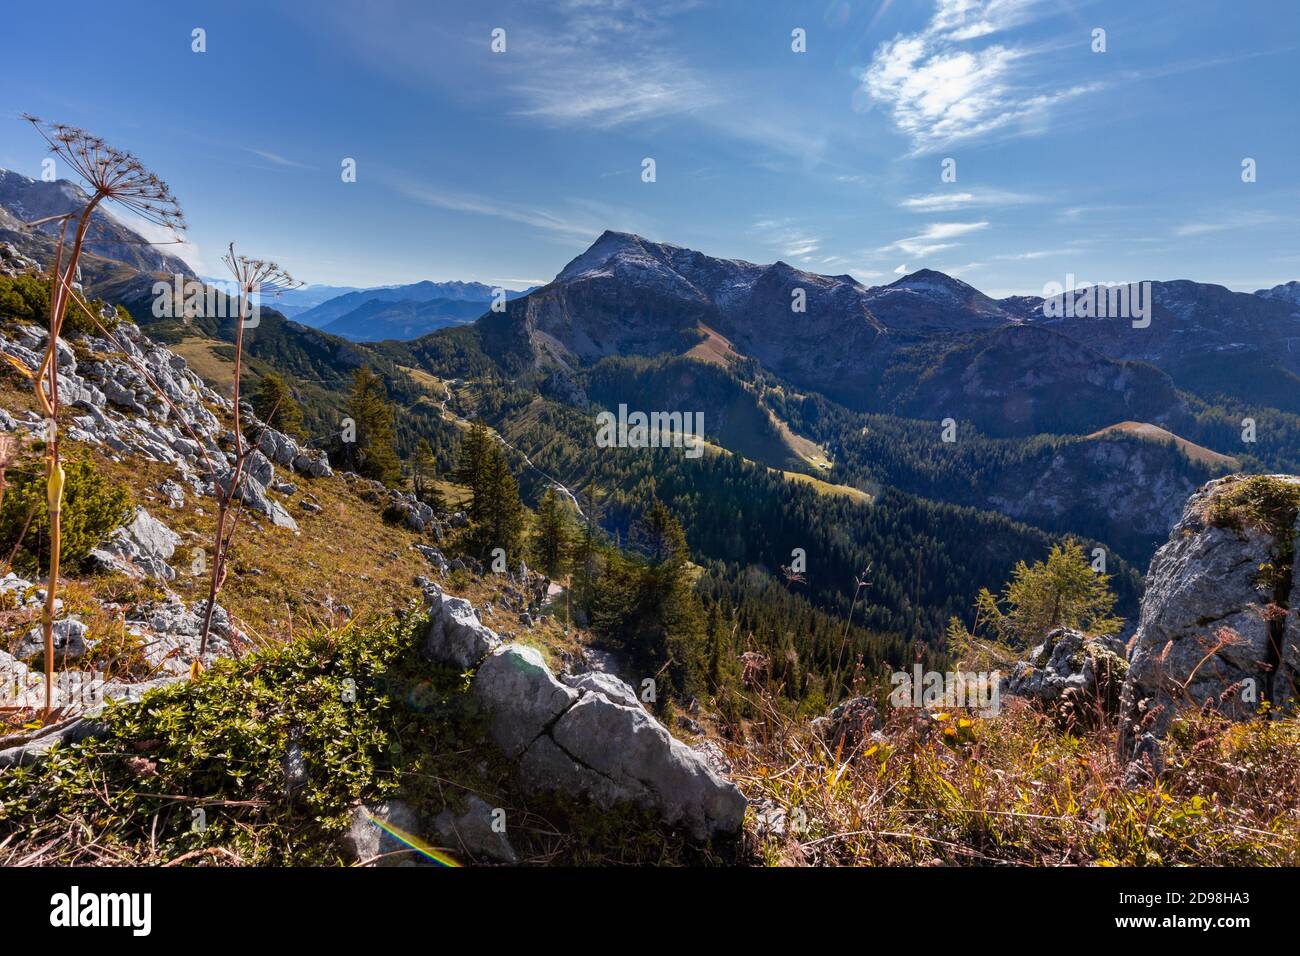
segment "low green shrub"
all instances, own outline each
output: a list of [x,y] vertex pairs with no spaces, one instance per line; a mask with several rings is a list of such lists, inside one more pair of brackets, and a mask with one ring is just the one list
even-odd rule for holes
[[[116,528],[127,522],[132,514],[131,495],[125,487],[114,484],[97,470],[90,456],[86,455],[64,460],[65,483],[61,527],[61,553],[63,566],[69,568],[84,560],[92,549]],[[0,509],[0,555],[7,555],[17,547],[13,562],[16,569],[25,573],[40,571],[48,560],[50,530],[45,471],[41,463],[27,470],[12,470],[6,476],[7,485]]]

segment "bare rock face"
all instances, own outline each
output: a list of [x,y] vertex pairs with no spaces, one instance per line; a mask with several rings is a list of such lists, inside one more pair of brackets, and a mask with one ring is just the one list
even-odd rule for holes
[[301,446],[291,437],[264,424],[257,433],[256,447],[270,462],[312,477],[330,477],[333,473],[324,452],[305,448]]
[[579,674],[556,679],[537,650],[518,644],[495,645],[481,632],[497,637],[481,624],[465,600],[437,596],[424,649],[425,657],[461,668],[479,664],[470,692],[488,716],[491,738],[509,757],[518,759],[524,786],[535,792],[559,792],[582,795],[604,809],[622,803],[656,811],[669,825],[683,827],[695,840],[740,830],[747,802],[738,789],[715,770],[708,758],[677,740],[642,706],[631,687],[609,674]]
[[561,683],[551,674],[539,652],[523,645],[511,644],[498,649],[480,667],[472,685],[472,694],[491,714],[491,733],[496,744],[511,757],[518,757],[552,726],[557,719],[579,700],[579,693]]
[[524,756],[522,764],[527,779],[537,788],[588,793],[599,806],[628,802],[657,810],[667,823],[686,828],[696,840],[740,828],[747,802],[734,786],[717,775],[705,758],[676,739],[641,707],[613,701],[598,692],[587,692],[558,718],[547,737],[540,737]]
[[1046,708],[1080,721],[1095,711],[1113,715],[1116,711],[1124,677],[1128,669],[1123,642],[1117,638],[1089,636],[1070,628],[1058,628],[1051,631],[1042,643],[1033,648],[1028,660],[1019,662],[1004,684],[1003,693],[1027,698]]
[[[52,630],[52,642],[56,661],[75,661],[84,656],[93,646],[94,642],[87,637],[88,628],[83,622],[72,618],[53,621]],[[13,653],[13,657],[29,664],[36,664],[44,662],[44,633],[41,626],[37,625],[29,630],[18,644]]]
[[175,579],[176,573],[167,562],[174,554],[181,541],[181,537],[142,508],[137,507],[136,514],[129,524],[114,531],[111,536],[90,552],[90,560],[103,569],[122,572],[134,578],[147,577],[155,580],[168,581]]
[[425,637],[424,652],[427,658],[443,663],[452,664],[462,669],[472,667],[498,647],[501,642],[495,632],[481,623],[469,602],[461,598],[449,597],[439,592],[430,594],[431,607],[429,622]]
[[1300,601],[1294,564],[1300,477],[1277,475],[1223,478],[1209,483],[1190,498],[1168,542],[1155,554],[1148,573],[1139,626],[1133,642],[1120,704],[1120,753],[1128,758],[1152,747],[1147,735],[1162,736],[1177,714],[1206,707],[1235,720],[1253,716],[1263,700],[1280,709],[1295,705],[1300,664],[1300,612],[1292,606]]

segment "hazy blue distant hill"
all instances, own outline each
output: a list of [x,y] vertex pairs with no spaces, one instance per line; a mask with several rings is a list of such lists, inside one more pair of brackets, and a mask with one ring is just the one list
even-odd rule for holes
[[[479,303],[485,306],[493,297],[493,287],[482,283],[453,281],[438,283],[427,279],[416,283],[351,291],[331,298],[294,316],[295,320],[311,327],[322,328],[371,301],[420,303],[438,300],[455,300]],[[527,291],[506,290],[507,300],[527,294]]]

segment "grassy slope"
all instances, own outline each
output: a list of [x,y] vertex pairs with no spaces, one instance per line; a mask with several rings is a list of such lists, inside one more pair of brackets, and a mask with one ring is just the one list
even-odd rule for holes
[[[379,620],[366,627],[318,631],[237,661],[224,660],[192,681],[153,692],[139,705],[107,711],[108,737],[56,750],[44,763],[0,774],[0,864],[106,864],[335,865],[345,863],[341,842],[353,805],[399,795],[430,820],[446,805],[460,810],[471,791],[506,811],[507,835],[524,862],[543,864],[712,862],[737,848],[691,848],[638,811],[594,812],[561,798],[526,798],[519,792],[511,765],[487,742],[481,720],[466,694],[466,676],[422,662],[417,653],[422,617],[410,616],[403,622]],[[309,780],[300,788],[287,793],[282,760],[295,744],[301,753]],[[204,812],[206,828],[199,832],[192,825],[196,808]]]
[[729,747],[736,780],[748,796],[802,811],[803,833],[762,837],[760,851],[766,862],[823,865],[1115,865],[1148,866],[1295,865],[1300,862],[1300,719],[1230,725],[1206,718],[1177,724],[1166,746],[1167,771],[1159,783],[1128,790],[1120,785],[1123,769],[1115,754],[1113,723],[1065,734],[1050,718],[1017,701],[1005,702],[1001,715],[988,719],[941,713],[932,725],[914,719],[914,711],[894,712],[886,722],[883,739],[832,754],[823,743],[780,722],[764,729],[750,747]]
[[[880,738],[832,752],[801,725],[777,717],[748,723],[726,748],[738,784],[750,799],[785,810],[793,827],[773,834],[752,811],[742,839],[700,849],[635,811],[596,812],[580,803],[523,796],[511,768],[486,740],[481,719],[467,700],[465,676],[418,660],[419,616],[321,632],[210,668],[196,680],[154,692],[141,705],[108,711],[109,737],[57,750],[45,763],[0,775],[0,865],[162,863],[287,865],[344,863],[340,842],[355,803],[399,795],[429,816],[475,792],[505,811],[509,837],[524,861],[531,864],[730,863],[865,865],[1295,865],[1300,859],[1300,721],[1228,725],[1200,719],[1177,725],[1165,750],[1169,768],[1159,784],[1124,790],[1111,725],[1063,733],[1052,719],[1014,701],[993,719],[939,713],[932,722],[894,711]],[[281,763],[293,744],[301,750],[309,782],[287,793]],[[194,809],[203,809],[207,827],[200,834],[192,826]]]
[[[281,478],[297,486],[294,494],[267,493],[284,505],[298,524],[298,532],[274,526],[261,516],[245,511],[232,549],[229,575],[218,600],[256,643],[281,641],[317,626],[343,623],[344,616],[326,609],[346,605],[360,622],[400,610],[418,593],[412,581],[415,576],[437,577],[427,560],[411,548],[416,543],[436,545],[434,538],[382,520],[382,502],[363,486],[340,478],[314,479],[277,469]],[[188,493],[185,508],[169,509],[157,487],[175,474],[171,466],[138,459],[116,460],[105,446],[85,446],[66,440],[64,455],[91,454],[100,470],[128,487],[134,501],[181,535],[182,541],[171,563],[179,574],[168,586],[188,602],[207,598],[208,576],[192,573],[197,548],[210,560],[216,513],[215,500]],[[105,613],[101,603],[161,596],[160,586],[144,583],[133,584],[120,575],[83,574],[75,567],[63,568],[70,610],[81,614],[95,640],[111,636],[115,646],[122,641],[122,615]],[[14,412],[35,408],[33,398],[12,373],[0,371],[0,406]],[[550,619],[544,619],[528,637],[543,649],[571,647],[575,638]],[[0,647],[6,647],[32,625],[29,614],[0,615]],[[492,597],[499,588],[489,579],[478,581],[467,578],[458,581],[457,592],[477,602]],[[510,633],[521,630],[516,617],[499,609],[484,618],[489,625]],[[468,490],[446,482],[438,483],[451,507],[461,506]],[[314,515],[300,506],[308,498],[323,509]],[[37,467],[35,456],[28,456],[17,468]]]
[[1142,422],[1126,421],[1104,428],[1085,437],[1089,439],[1099,438],[1116,431],[1154,442],[1173,442],[1191,461],[1213,467],[1222,467],[1232,471],[1240,468],[1240,462],[1235,458],[1194,443],[1158,426]]

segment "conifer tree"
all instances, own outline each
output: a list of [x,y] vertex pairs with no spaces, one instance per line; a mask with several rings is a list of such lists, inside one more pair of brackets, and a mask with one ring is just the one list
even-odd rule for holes
[[[1123,621],[1111,614],[1117,599],[1109,586],[1109,575],[1094,571],[1077,540],[1069,539],[1053,546],[1046,561],[1029,565],[1019,561],[999,600],[985,588],[978,593],[976,604],[976,628],[1015,648],[1030,647],[1056,627],[1070,627],[1089,634],[1108,635],[1119,631]],[[950,638],[955,635],[950,625]]]
[[303,413],[283,377],[270,370],[262,377],[253,396],[253,407],[257,416],[269,426],[300,441],[306,437]]
[[436,460],[431,446],[427,438],[420,437],[412,464],[412,482],[415,496],[436,511],[446,511],[445,500],[434,483]]
[[393,419],[393,408],[387,399],[387,394],[382,378],[364,366],[355,370],[353,387],[348,404],[348,411],[355,424],[354,459],[358,473],[390,485],[395,484],[401,478],[401,466],[397,455]]
[[540,500],[533,531],[532,546],[533,557],[538,567],[550,578],[554,579],[563,575],[568,568],[572,541],[569,516],[554,488],[548,487]]
[[474,491],[474,505],[477,515],[473,522],[472,538],[479,553],[485,557],[497,548],[503,549],[509,560],[514,561],[523,529],[525,512],[519,497],[517,483],[510,471],[505,452],[499,444],[493,442],[487,447],[482,466],[482,474]]
[[484,493],[488,459],[494,443],[482,420],[475,420],[463,436],[454,479],[470,489],[472,496],[468,511],[471,520],[477,521],[482,519],[486,502]]
[[707,684],[708,660],[703,613],[699,597],[694,593],[684,528],[664,503],[654,498],[639,522],[633,528],[631,539],[642,558],[636,561],[612,552],[596,591],[592,613],[592,625],[606,635],[616,635],[647,673],[665,674],[668,692],[688,696],[704,693]]

